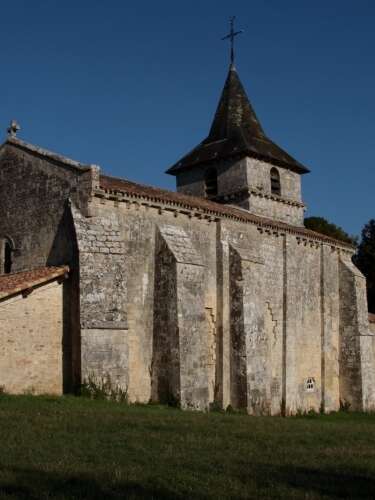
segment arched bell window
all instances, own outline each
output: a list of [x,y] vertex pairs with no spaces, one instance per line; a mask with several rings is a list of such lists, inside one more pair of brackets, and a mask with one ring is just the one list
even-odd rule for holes
[[217,172],[215,168],[210,168],[206,170],[205,175],[205,192],[207,197],[210,198],[216,196],[218,192]]
[[12,241],[8,238],[3,238],[0,242],[1,257],[0,260],[1,265],[0,274],[7,274],[11,273],[12,269],[13,244]]
[[270,172],[271,188],[271,193],[277,195],[281,196],[281,189],[280,176],[279,172],[276,168],[272,168]]

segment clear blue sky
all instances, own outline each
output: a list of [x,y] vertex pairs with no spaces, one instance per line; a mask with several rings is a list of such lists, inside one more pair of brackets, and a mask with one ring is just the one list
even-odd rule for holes
[[140,182],[174,189],[174,178],[164,174],[164,170],[204,138],[207,133],[226,75],[228,63],[228,47],[220,38],[228,32],[228,16],[237,15],[237,27],[246,30],[237,41],[237,69],[267,135],[313,171],[302,179],[304,199],[309,208],[308,215],[321,215],[340,225],[350,233],[357,234],[365,223],[374,216],[375,168],[374,156],[375,78],[374,52],[375,44],[375,2],[370,0],[324,0],[190,1],[50,0],[20,0],[9,2],[2,0],[1,7],[0,45],[1,49],[0,122],[2,137],[11,118],[16,118],[22,126],[20,138],[79,160],[98,164],[108,173]]

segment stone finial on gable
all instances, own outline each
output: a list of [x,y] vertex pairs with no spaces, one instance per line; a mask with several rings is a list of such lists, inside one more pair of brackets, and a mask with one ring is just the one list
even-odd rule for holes
[[7,130],[8,135],[12,137],[16,137],[18,131],[22,129],[16,120],[12,120],[10,123],[10,125]]

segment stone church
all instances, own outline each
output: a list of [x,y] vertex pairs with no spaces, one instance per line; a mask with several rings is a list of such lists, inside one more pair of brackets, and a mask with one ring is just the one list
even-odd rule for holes
[[108,381],[127,392],[130,401],[176,403],[185,409],[208,410],[213,403],[222,407],[246,408],[249,414],[288,415],[301,411],[335,411],[343,404],[354,410],[375,410],[375,318],[368,316],[364,278],[352,263],[353,247],[304,228],[304,205],[301,193],[301,177],[310,171],[266,136],[232,63],[208,136],[166,172],[176,177],[177,193],[106,175],[99,166],[83,164],[28,143],[16,136],[18,126],[13,122],[0,153],[0,387],[11,393],[62,393],[75,391],[85,380]]

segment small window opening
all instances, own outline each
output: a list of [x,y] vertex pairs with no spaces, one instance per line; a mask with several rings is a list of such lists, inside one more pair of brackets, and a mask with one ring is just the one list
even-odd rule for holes
[[12,267],[12,246],[10,242],[6,239],[4,242],[3,251],[3,271],[6,275],[7,274],[11,273]]
[[307,392],[313,392],[315,389],[315,379],[310,377],[306,380],[305,387]]
[[208,197],[212,197],[216,196],[218,192],[217,173],[216,169],[215,168],[211,168],[206,171],[205,176],[205,188],[206,196]]
[[272,168],[270,173],[271,185],[271,192],[272,194],[281,195],[281,189],[280,176],[279,172],[276,168]]

